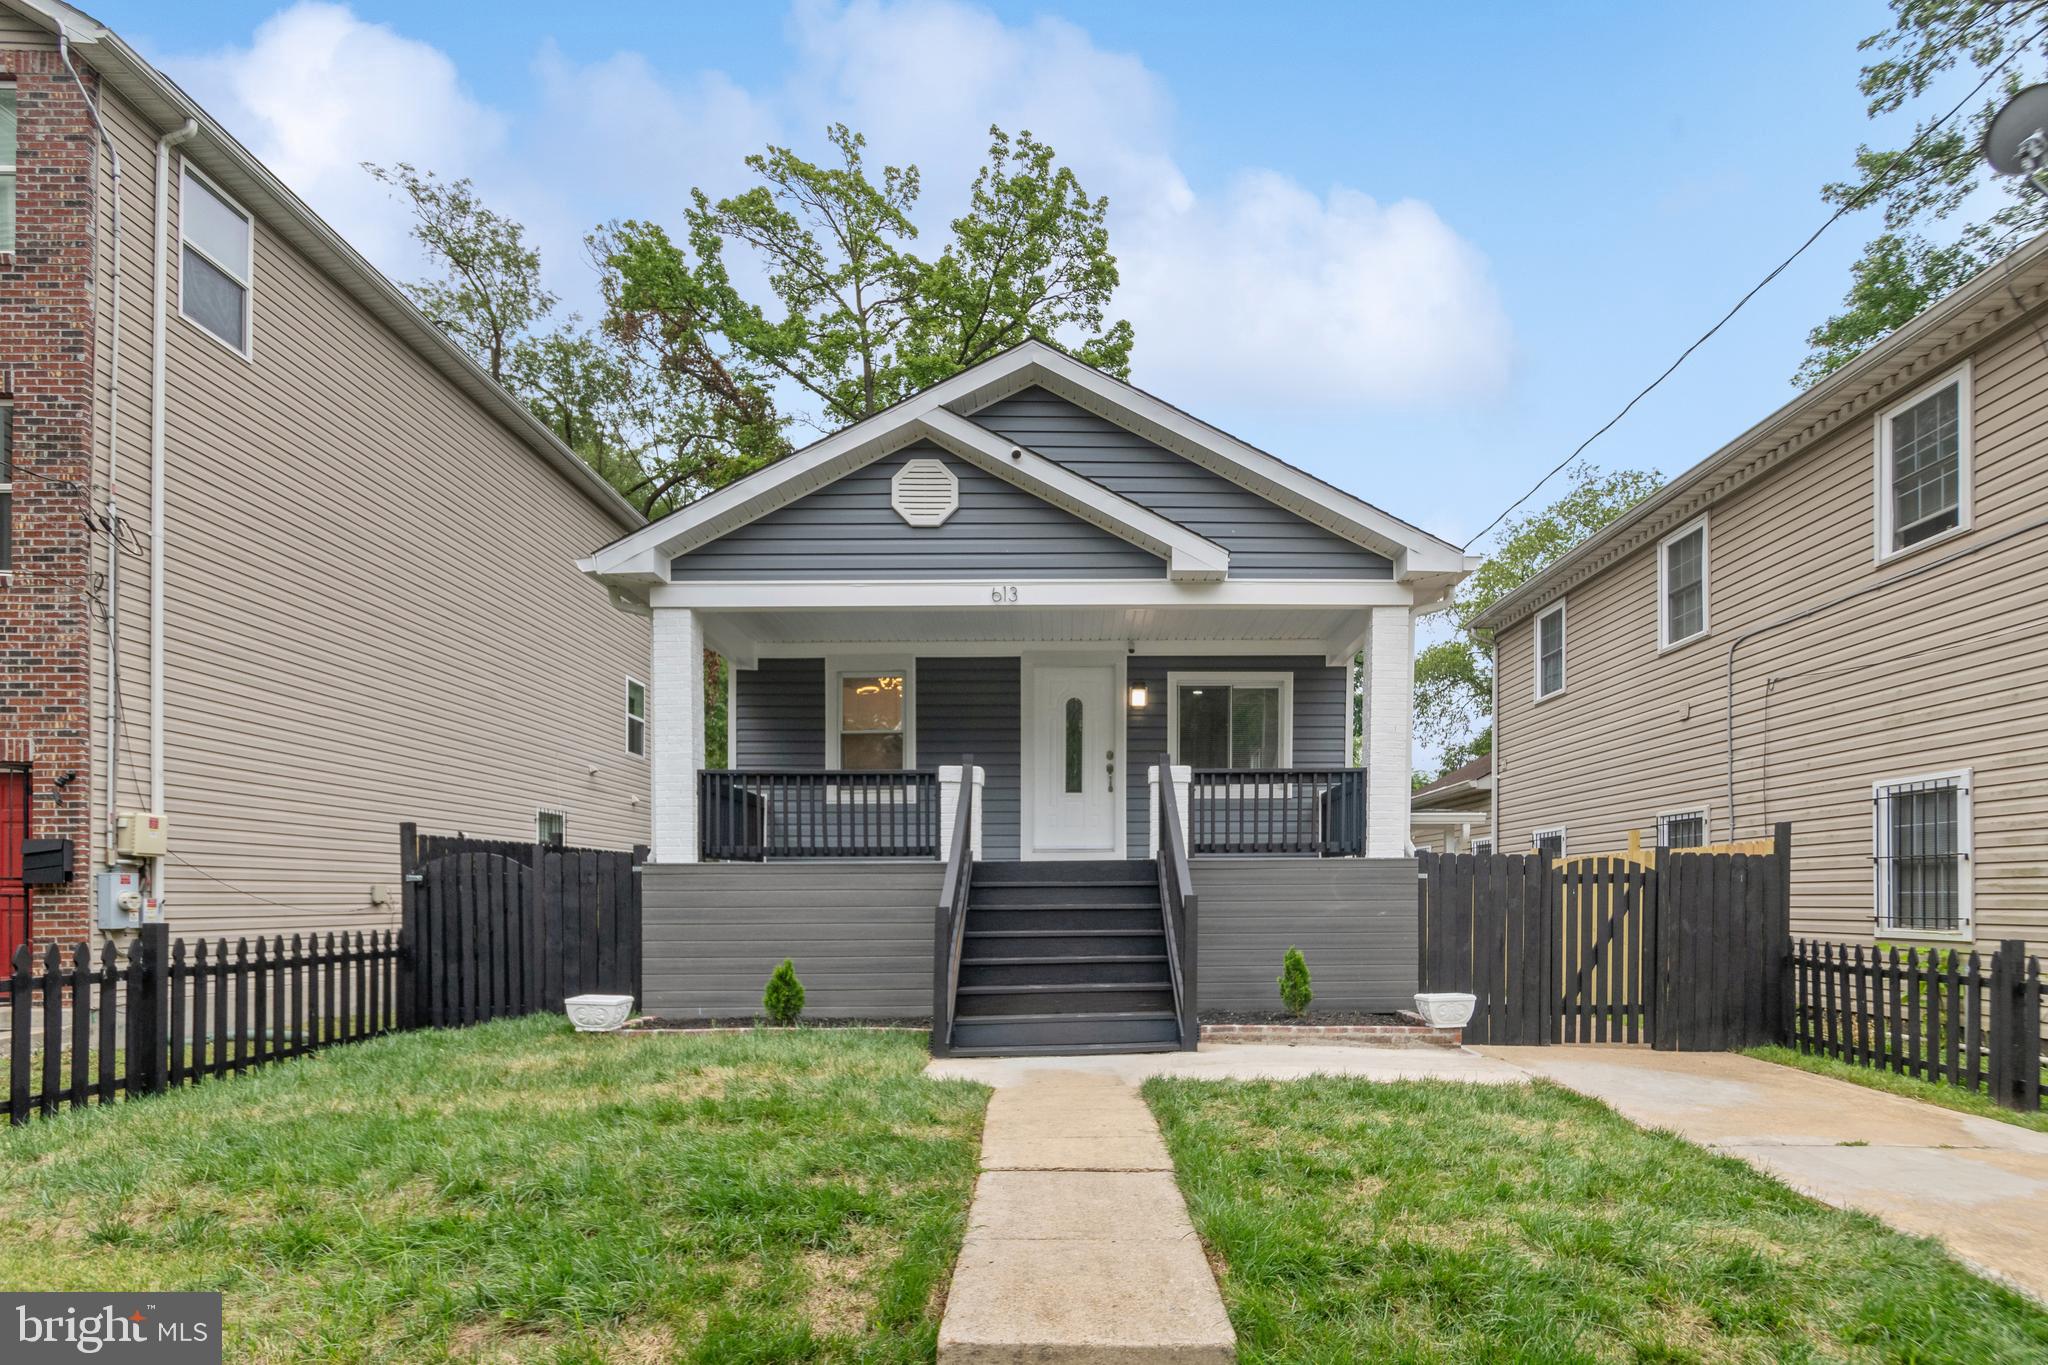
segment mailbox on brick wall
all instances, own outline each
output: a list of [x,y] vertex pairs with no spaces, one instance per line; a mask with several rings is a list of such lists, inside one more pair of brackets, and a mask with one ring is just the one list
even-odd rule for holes
[[73,880],[75,859],[73,840],[66,838],[52,839],[25,839],[22,845],[22,883],[29,885],[51,885],[68,883]]

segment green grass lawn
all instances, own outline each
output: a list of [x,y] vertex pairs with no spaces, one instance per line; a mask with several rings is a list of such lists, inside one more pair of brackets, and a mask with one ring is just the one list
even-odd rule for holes
[[1292,1084],[1151,1080],[1144,1093],[1160,1120],[1196,1225],[1212,1250],[1245,1361],[1816,1361],[1823,1360],[2010,1361],[2048,1359],[2048,1313],[1961,1268],[1932,1243],[1892,1233],[1874,1220],[1817,1204],[1736,1161],[1628,1123],[1603,1105],[1542,1082],[1530,1089],[1437,1082],[1386,1084],[1325,1077]]
[[1748,1056],[1962,1112],[2048,1133],[2048,1113],[2017,1111],[2000,1106],[1984,1094],[1950,1085],[1803,1053],[1786,1047],[1770,1046],[1746,1050]]
[[986,1091],[969,1083],[926,1080],[924,1035],[802,1031],[699,1037],[577,1036],[557,1016],[385,1038],[174,1094],[35,1123],[0,1135],[0,1284],[10,1289],[217,1289],[225,1294],[229,1359],[760,1360],[928,1361],[973,1184]]

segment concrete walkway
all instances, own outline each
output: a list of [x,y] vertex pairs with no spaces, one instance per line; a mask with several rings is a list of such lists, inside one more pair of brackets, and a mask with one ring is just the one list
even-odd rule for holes
[[1216,1080],[1300,1079],[1313,1075],[1349,1076],[1390,1081],[1441,1079],[1497,1083],[1525,1083],[1529,1076],[1518,1067],[1468,1049],[1425,1047],[1392,1049],[1336,1045],[1207,1043],[1196,1052],[1004,1058],[950,1058],[931,1061],[925,1070],[932,1077],[970,1079],[999,1088],[1054,1074],[1108,1077],[1135,1087],[1152,1076],[1181,1076]]
[[[939,1335],[939,1359],[947,1365],[987,1362],[1234,1362],[1235,1338],[1200,1241],[1193,1230],[1157,1125],[1133,1087],[1118,1076],[1037,1059],[1007,1069],[987,1110],[978,1183]],[[934,1074],[963,1074],[950,1063],[934,1063]]]
[[1709,1149],[1731,1154],[1823,1202],[1868,1213],[1904,1232],[1936,1238],[1975,1270],[2048,1302],[2048,1135],[1734,1054],[1674,1053],[1577,1045],[1541,1048],[1487,1047],[1487,1055],[1601,1100],[1637,1124],[1672,1131]]

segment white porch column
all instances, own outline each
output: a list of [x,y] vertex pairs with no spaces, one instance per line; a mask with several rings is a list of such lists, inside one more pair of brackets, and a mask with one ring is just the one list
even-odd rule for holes
[[1410,608],[1399,606],[1372,607],[1365,675],[1366,736],[1364,762],[1368,770],[1366,853],[1368,857],[1402,857],[1408,853],[1412,752],[1413,632]]
[[652,838],[651,861],[657,863],[698,862],[697,774],[702,765],[706,703],[703,655],[706,646],[701,615],[689,608],[657,607],[653,613],[651,660],[652,715],[651,720]]
[[[961,765],[940,765],[937,770],[939,793],[939,825],[940,843],[938,858],[942,863],[949,857],[951,839],[963,785]],[[972,803],[969,832],[971,855],[976,862],[982,860],[982,793],[985,782],[985,770],[978,765],[972,769],[970,789]]]
[[[1157,858],[1159,852],[1162,835],[1158,819],[1161,770],[1156,764],[1148,767],[1148,791],[1147,818],[1149,833],[1149,856]],[[1184,837],[1189,835],[1191,765],[1173,765],[1170,770],[1175,805]]]

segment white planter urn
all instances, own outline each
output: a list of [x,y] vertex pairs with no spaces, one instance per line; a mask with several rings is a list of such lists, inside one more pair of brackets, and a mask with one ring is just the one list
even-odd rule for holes
[[1442,992],[1415,994],[1416,1011],[1430,1027],[1444,1029],[1462,1028],[1470,1021],[1476,1005],[1476,996],[1466,993]]
[[564,1003],[566,1014],[578,1032],[607,1032],[619,1030],[629,1017],[633,1002],[633,996],[616,994],[585,994],[567,998]]

